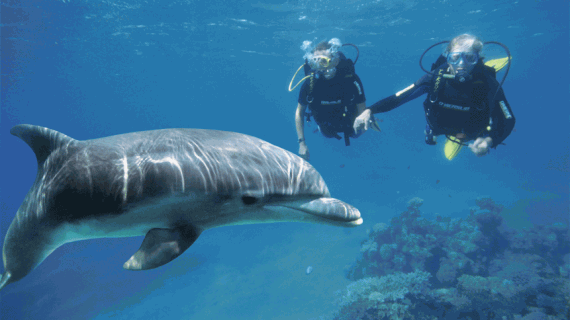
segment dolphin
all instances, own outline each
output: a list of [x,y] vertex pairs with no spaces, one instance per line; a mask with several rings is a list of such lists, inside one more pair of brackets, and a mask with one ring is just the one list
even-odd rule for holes
[[168,129],[130,133],[90,140],[80,141],[48,128],[30,125],[16,125],[10,132],[28,144],[35,153],[38,164],[37,176],[9,228],[5,238],[2,255],[5,272],[0,276],[0,289],[25,277],[56,249],[66,243],[87,239],[145,236],[140,248],[122,267],[129,270],[145,270],[159,267],[175,259],[193,244],[204,230],[222,226],[261,223],[286,222],[308,222],[348,227],[359,226],[363,221],[358,209],[331,196],[322,176],[307,162],[292,153],[257,138],[243,134],[223,131],[198,129]]

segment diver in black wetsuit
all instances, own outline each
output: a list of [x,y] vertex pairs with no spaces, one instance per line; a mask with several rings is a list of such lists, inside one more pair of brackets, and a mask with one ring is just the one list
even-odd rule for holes
[[309,161],[310,155],[305,139],[304,130],[304,119],[306,114],[310,114],[318,125],[320,131],[325,137],[341,139],[339,133],[343,133],[346,145],[349,145],[349,138],[356,138],[361,134],[353,131],[354,119],[366,109],[364,89],[360,78],[356,75],[353,62],[345,57],[339,50],[342,45],[338,39],[334,38],[329,41],[324,41],[316,45],[312,50],[308,50],[305,55],[306,63],[306,73],[310,74],[302,85],[299,95],[295,118],[296,128],[299,145],[299,155]]
[[423,104],[427,122],[425,143],[432,145],[436,144],[435,136],[443,134],[461,144],[465,141],[475,140],[469,146],[473,153],[478,156],[483,156],[489,152],[489,148],[493,148],[502,143],[511,132],[515,123],[515,118],[502,89],[495,77],[495,70],[491,67],[485,66],[480,53],[484,44],[474,36],[465,34],[455,38],[449,43],[443,56],[435,63],[433,72],[425,75],[413,84],[403,90],[372,105],[357,118],[354,123],[354,130],[367,130],[372,114],[389,111],[424,94],[429,94]]

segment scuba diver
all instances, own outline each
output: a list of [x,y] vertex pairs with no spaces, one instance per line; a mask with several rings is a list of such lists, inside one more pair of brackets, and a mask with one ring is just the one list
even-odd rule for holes
[[[300,90],[295,117],[296,128],[299,146],[299,155],[307,161],[311,157],[306,142],[304,132],[304,119],[310,120],[311,115],[317,124],[320,132],[327,138],[333,138],[342,139],[339,133],[343,133],[346,146],[350,145],[350,138],[357,138],[362,132],[358,133],[353,130],[354,119],[366,109],[364,89],[361,81],[355,72],[354,65],[358,59],[358,55],[354,62],[338,50],[343,46],[338,38],[333,38],[329,41],[322,41],[312,48],[312,42],[306,40],[301,48],[305,51],[305,63],[298,69],[289,86],[289,91],[291,91],[304,81]],[[291,84],[302,67],[305,72],[305,77],[299,81],[292,89]],[[372,128],[376,128],[376,123],[373,123]],[[353,46],[358,50],[356,46],[349,44],[344,44]]]
[[[511,132],[515,124],[515,117],[505,97],[502,86],[510,67],[511,56],[507,48],[498,42],[483,42],[473,35],[463,34],[450,41],[445,41],[434,44],[423,53],[420,62],[427,51],[439,44],[448,43],[444,52],[433,65],[430,72],[421,67],[427,74],[405,89],[375,103],[362,113],[354,122],[354,130],[368,130],[371,114],[390,111],[424,94],[429,94],[424,102],[424,109],[427,122],[425,133],[425,142],[429,145],[435,145],[437,135],[446,135],[445,156],[450,160],[456,156],[467,141],[474,141],[468,145],[472,152],[479,157],[487,154],[491,148],[495,148],[504,141]],[[509,55],[505,58],[484,62],[481,53],[483,46],[490,43],[501,45]],[[508,68],[500,84],[496,79],[496,72],[507,64]]]

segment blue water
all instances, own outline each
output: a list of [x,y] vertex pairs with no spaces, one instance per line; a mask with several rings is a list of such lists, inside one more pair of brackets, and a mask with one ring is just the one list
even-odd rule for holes
[[[23,123],[45,126],[82,140],[136,131],[169,128],[198,128],[234,131],[256,136],[295,153],[298,149],[294,120],[298,89],[290,94],[286,88],[304,53],[299,48],[304,40],[324,40],[333,37],[358,45],[361,54],[355,69],[363,82],[369,105],[408,86],[423,74],[418,65],[419,56],[431,44],[468,32],[479,36],[485,41],[500,41],[509,47],[514,58],[504,89],[517,120],[515,131],[491,154],[480,159],[465,150],[451,162],[444,159],[442,141],[434,148],[423,143],[425,122],[421,98],[380,116],[382,133],[368,132],[347,147],[342,142],[315,134],[315,123],[304,128],[313,166],[322,174],[333,196],[360,208],[365,225],[349,230],[327,226],[290,223],[228,227],[209,230],[182,256],[162,268],[143,272],[123,271],[122,265],[138,248],[143,238],[106,239],[75,242],[59,248],[23,280],[9,285],[0,292],[0,319],[318,319],[334,312],[336,295],[350,283],[342,271],[356,259],[367,229],[379,222],[385,222],[406,208],[406,202],[416,196],[424,199],[423,216],[465,217],[477,197],[490,196],[505,207],[504,220],[513,228],[569,221],[569,41],[569,3],[557,0],[537,1],[396,0],[376,1],[208,1],[75,0],[1,1],[1,74],[0,173],[0,243],[34,179],[38,167],[30,147],[8,132],[15,125]],[[486,54],[490,58],[504,56],[500,48],[489,46]],[[435,49],[426,55],[424,65],[429,66],[441,51]],[[354,51],[347,47],[345,54],[354,58]],[[310,275],[304,274],[308,265],[314,268]]]

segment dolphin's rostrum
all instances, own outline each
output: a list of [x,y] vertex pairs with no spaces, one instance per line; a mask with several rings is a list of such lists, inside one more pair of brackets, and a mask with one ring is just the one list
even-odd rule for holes
[[362,221],[359,210],[337,199],[331,198],[327,187],[321,176],[310,164],[294,154],[259,139],[242,134],[222,131],[193,129],[169,129],[131,133],[91,140],[79,141],[47,128],[29,125],[17,125],[10,132],[26,142],[35,152],[38,163],[37,177],[9,228],[3,247],[3,259],[5,271],[0,280],[0,289],[9,283],[20,280],[35,268],[54,250],[65,243],[87,239],[146,235],[140,248],[124,265],[125,269],[140,270],[155,268],[172,261],[192,245],[204,230],[220,226],[291,221],[322,223],[349,227],[360,225]]

